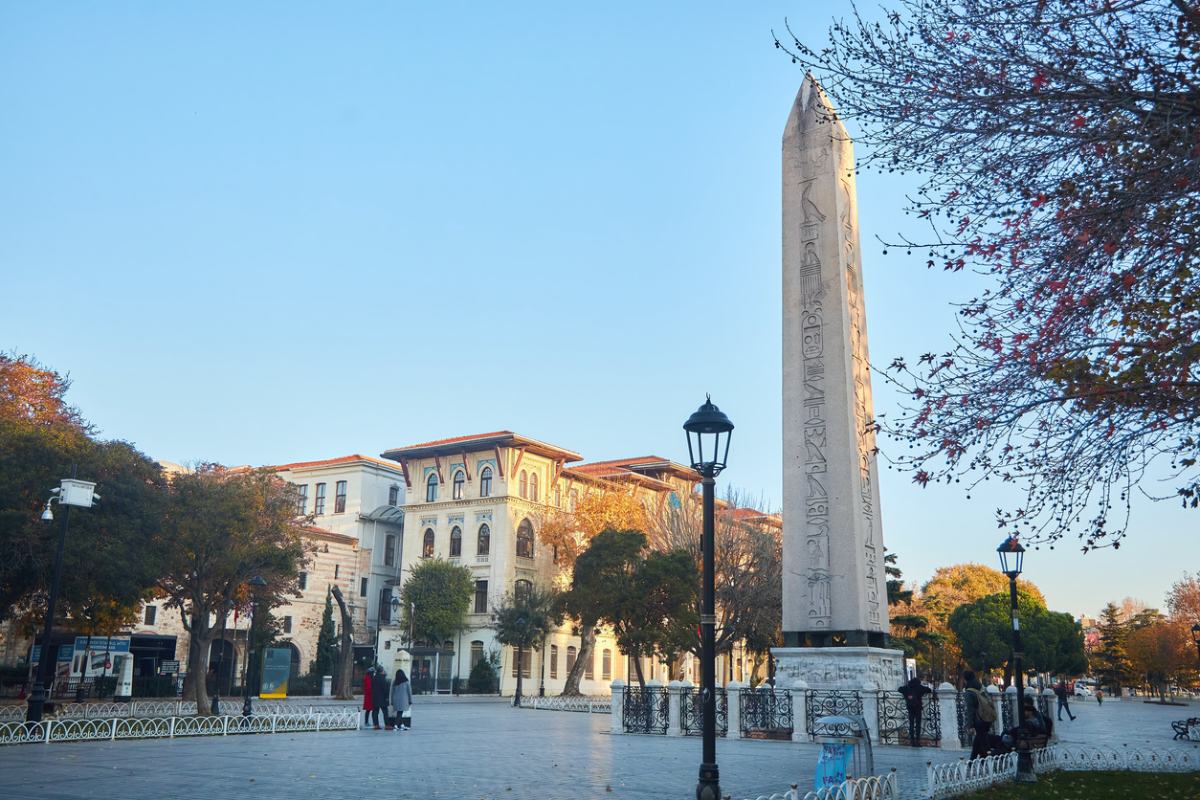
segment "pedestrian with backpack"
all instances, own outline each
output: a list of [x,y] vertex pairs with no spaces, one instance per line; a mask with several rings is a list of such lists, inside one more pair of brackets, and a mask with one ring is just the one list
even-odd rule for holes
[[990,698],[986,695],[980,682],[972,670],[963,672],[965,690],[964,694],[966,723],[974,729],[974,737],[970,759],[988,756],[991,745],[991,731],[996,719],[995,707]]

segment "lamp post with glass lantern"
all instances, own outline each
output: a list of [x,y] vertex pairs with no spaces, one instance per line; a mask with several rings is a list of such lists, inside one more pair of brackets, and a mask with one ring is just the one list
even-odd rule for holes
[[[1017,578],[1022,571],[1025,549],[1016,537],[1012,536],[1005,539],[997,549],[1003,573],[1008,576],[1010,583],[1010,599],[1012,630],[1012,663],[1017,692],[1017,736],[1020,737],[1023,720],[1024,707],[1023,651],[1018,610]],[[1026,748],[1018,747],[1017,780],[1021,782],[1036,782],[1031,753]]]
[[692,467],[701,474],[703,514],[702,550],[703,566],[701,623],[702,649],[701,659],[702,759],[696,793],[697,800],[720,800],[719,770],[716,762],[715,611],[715,565],[714,548],[715,477],[725,468],[733,424],[706,395],[706,401],[684,424]]
[[67,508],[57,545],[50,589],[48,597],[38,667],[27,708],[27,722],[39,722],[42,718],[48,688],[53,677],[53,663],[50,658],[50,639],[52,634],[54,615],[61,584],[63,560],[72,506],[89,507],[101,497],[94,492],[95,483],[72,478],[61,480],[60,487],[51,490],[51,496],[46,503],[40,519],[47,522],[53,521],[51,505],[55,501]]
[[247,583],[251,588],[252,598],[251,615],[247,643],[247,664],[246,677],[244,681],[244,700],[242,714],[246,717],[252,716],[252,697],[251,684],[259,677],[254,666],[254,662],[256,624],[258,616],[259,591],[267,586],[267,582],[260,576],[255,576]]

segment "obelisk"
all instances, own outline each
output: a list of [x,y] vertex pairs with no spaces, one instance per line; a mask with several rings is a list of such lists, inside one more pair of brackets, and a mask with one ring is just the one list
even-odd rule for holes
[[807,75],[792,108],[783,136],[783,629],[785,647],[776,649],[777,673],[785,683],[803,680],[809,687],[859,689],[869,684],[892,690],[901,683],[903,653],[886,647],[889,628],[873,420],[873,411],[857,215],[855,167],[851,140],[819,84]]

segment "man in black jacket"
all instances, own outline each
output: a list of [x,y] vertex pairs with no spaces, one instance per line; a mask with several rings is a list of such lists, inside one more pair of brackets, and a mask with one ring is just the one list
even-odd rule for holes
[[916,747],[920,746],[923,703],[925,696],[932,693],[930,689],[922,684],[918,676],[914,675],[907,683],[899,687],[898,691],[904,698],[907,710],[909,727],[909,737],[911,746]]

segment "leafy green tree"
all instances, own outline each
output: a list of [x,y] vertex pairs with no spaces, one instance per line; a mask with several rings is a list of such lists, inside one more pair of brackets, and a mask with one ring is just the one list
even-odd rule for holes
[[333,604],[331,590],[327,589],[327,594],[317,641],[315,656],[310,666],[310,674],[317,676],[334,675],[338,664],[338,655],[337,634],[333,616]]
[[1129,683],[1132,675],[1132,666],[1128,651],[1129,628],[1122,619],[1120,610],[1115,604],[1110,602],[1102,610],[1098,627],[1100,636],[1099,644],[1092,656],[1094,664],[1093,668],[1103,685],[1116,690]]
[[494,651],[488,653],[486,657],[479,660],[471,669],[468,680],[468,689],[471,693],[482,694],[498,692],[498,681],[499,655]]
[[559,594],[555,591],[534,586],[526,591],[510,593],[505,596],[493,611],[492,620],[498,643],[515,648],[515,661],[517,678],[514,705],[519,705],[522,694],[524,654],[542,644],[550,632],[562,622],[563,614]]
[[[1006,686],[1011,683],[1012,675],[1011,655],[1012,649],[1011,600],[1008,593],[996,593],[959,607],[950,616],[948,624],[958,641],[968,662],[983,672],[1003,667]],[[1023,634],[1028,638],[1030,629],[1036,627],[1045,613],[1045,606],[1028,593],[1018,591],[1018,612],[1020,616]],[[1026,667],[1034,667],[1032,661],[1027,660]]]
[[1032,617],[1029,625],[1022,619],[1023,644],[1026,651],[1028,665],[1038,671],[1065,676],[1076,676],[1084,674],[1088,669],[1081,626],[1070,613],[1043,610]]
[[605,604],[601,619],[613,626],[619,648],[632,657],[640,687],[645,687],[645,679],[641,669],[641,657],[658,656],[666,662],[695,639],[699,618],[697,596],[700,582],[695,562],[689,552],[677,550],[667,553],[653,551],[635,563],[627,590],[613,597]]
[[453,638],[467,627],[467,616],[474,589],[474,578],[468,568],[452,564],[442,559],[426,559],[413,567],[401,590],[402,612],[401,623],[412,630],[415,639],[439,643]]
[[[210,706],[205,680],[212,640],[233,608],[246,612],[251,601],[247,582],[259,575],[268,583],[259,596],[259,611],[265,623],[272,608],[298,595],[298,574],[308,555],[295,514],[295,488],[267,470],[233,471],[208,464],[195,472],[177,475],[171,480],[163,531],[167,559],[157,585],[167,599],[166,607],[178,609],[189,638],[185,695],[195,700],[200,713],[207,713]],[[271,625],[255,622],[262,636],[270,638]]]
[[[574,618],[582,631],[591,631],[600,623],[610,598],[628,591],[629,579],[646,544],[646,536],[639,531],[606,529],[591,538],[586,549],[577,557],[573,570],[571,587],[563,596],[563,607],[566,613]],[[562,695],[579,695],[578,677],[572,683],[571,674],[583,675],[581,664],[591,663],[592,653],[590,641],[593,637],[583,636],[574,671],[569,674]]]

